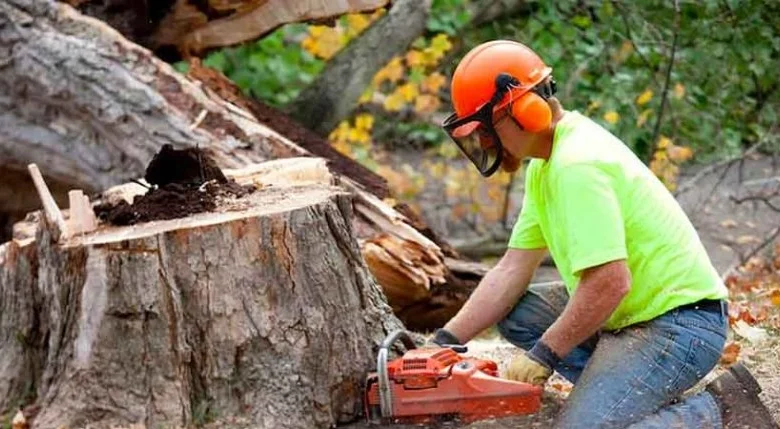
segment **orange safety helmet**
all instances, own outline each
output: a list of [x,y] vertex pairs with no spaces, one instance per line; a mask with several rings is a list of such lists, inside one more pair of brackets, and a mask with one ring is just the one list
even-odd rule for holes
[[473,114],[490,101],[496,92],[497,77],[501,74],[508,74],[515,80],[506,95],[494,107],[494,111],[502,108],[511,103],[511,113],[515,120],[525,129],[531,132],[538,132],[549,128],[552,118],[552,113],[545,99],[533,89],[550,75],[552,71],[533,50],[520,43],[507,40],[497,40],[484,43],[474,48],[466,54],[457,67],[452,77],[451,96],[456,116],[461,119]]

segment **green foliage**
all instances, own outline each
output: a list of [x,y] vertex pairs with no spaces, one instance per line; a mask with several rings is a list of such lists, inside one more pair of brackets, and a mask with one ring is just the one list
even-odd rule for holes
[[431,10],[426,26],[427,30],[434,33],[444,33],[450,36],[457,36],[460,31],[467,25],[471,17],[468,11],[464,6],[464,0],[433,0]]
[[[663,137],[692,150],[699,161],[732,155],[767,134],[780,118],[778,74],[780,67],[780,5],[754,0],[679,2],[679,32],[674,25],[677,14],[672,1],[653,0],[631,4],[609,0],[563,0],[556,2],[531,1],[521,11],[478,26],[470,26],[470,9],[474,9],[477,0],[434,0],[425,35],[417,40],[410,49],[421,51],[439,34],[447,34],[455,47],[440,63],[437,71],[449,77],[461,56],[478,43],[497,38],[515,39],[530,45],[552,66],[564,107],[580,111],[601,122],[646,160]],[[288,103],[320,72],[326,61],[302,48],[311,28],[303,24],[291,24],[252,44],[213,53],[204,62],[224,72],[246,92],[278,107]],[[396,142],[401,140],[429,145],[446,140],[430,118],[410,114],[410,103],[401,108],[401,94],[389,94],[389,114],[378,115],[371,137],[378,141]],[[436,70],[410,65],[400,78],[390,79],[394,86],[408,81],[416,87]],[[448,88],[435,91],[440,101],[432,105],[442,114],[449,110]],[[328,32],[315,43],[345,43],[339,33]],[[667,73],[675,31],[678,35],[673,66],[667,83]],[[667,99],[658,133],[656,129],[664,91]],[[777,133],[770,138],[767,146],[780,151]],[[385,72],[398,72],[398,64]]]
[[[733,154],[765,134],[769,127],[777,123],[780,107],[777,102],[778,76],[770,70],[780,70],[779,9],[757,0],[722,2],[708,1],[700,3],[680,2],[680,26],[674,61],[668,84],[666,77],[675,29],[675,10],[671,1],[649,1],[630,5],[606,0],[585,2],[571,0],[555,2],[535,2],[533,14],[523,18],[509,17],[464,34],[464,45],[470,47],[488,39],[507,38],[527,43],[552,66],[559,85],[559,96],[567,108],[583,111],[601,122],[645,158],[657,141],[652,141],[663,92],[667,87],[667,102],[657,138],[668,136],[677,144],[692,147],[699,160]],[[649,90],[653,94],[644,104],[638,103],[638,96]]]
[[253,43],[234,48],[230,48],[212,53],[205,59],[204,64],[221,71],[247,93],[270,104],[278,107],[292,101],[307,84],[311,83],[324,66],[324,62],[316,58],[300,47],[298,41],[306,31],[306,25],[294,24],[284,27]]

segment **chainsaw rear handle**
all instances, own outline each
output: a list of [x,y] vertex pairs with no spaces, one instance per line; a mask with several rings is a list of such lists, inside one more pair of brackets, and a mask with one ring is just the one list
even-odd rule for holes
[[[381,345],[377,355],[377,368],[378,384],[381,416],[385,419],[393,416],[393,401],[387,365],[389,349],[400,339],[405,347],[409,350],[418,348],[407,331],[399,330],[393,332],[385,338]],[[466,346],[458,344],[446,345],[442,345],[443,348],[450,348],[458,353],[464,353],[468,350]]]

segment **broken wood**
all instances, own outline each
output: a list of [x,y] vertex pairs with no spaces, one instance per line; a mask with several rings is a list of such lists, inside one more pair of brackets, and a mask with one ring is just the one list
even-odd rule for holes
[[31,177],[37,191],[43,207],[45,218],[55,240],[59,240],[60,237],[68,235],[68,229],[62,213],[57,205],[36,164],[30,164],[28,167]]
[[123,36],[141,45],[165,54],[171,58],[192,55],[201,55],[211,49],[238,44],[256,39],[265,35],[282,25],[293,22],[327,20],[347,13],[370,12],[386,5],[389,0],[347,0],[333,1],[311,0],[239,0],[235,1],[213,0],[198,1],[190,0],[166,0],[148,1],[126,0],[64,0],[85,14],[100,19],[121,32]]
[[[132,424],[169,427],[189,426],[195,413],[217,409],[221,418],[241,417],[257,427],[300,428],[330,427],[338,422],[356,418],[361,400],[360,384],[375,358],[373,350],[388,332],[400,327],[364,262],[352,231],[350,197],[342,189],[306,179],[269,184],[241,199],[225,202],[218,211],[124,227],[103,226],[56,244],[47,228],[39,227],[34,240],[8,242],[0,247],[0,352],[6,365],[0,365],[0,409],[24,403],[31,391],[41,409],[33,421],[36,428],[128,426]],[[243,174],[244,180],[263,184],[263,168],[255,168],[259,173]]]
[[[321,156],[328,158],[327,165],[335,180],[355,196],[351,224],[360,242],[388,233],[405,244],[394,249],[423,249],[434,257],[426,259],[430,266],[416,268],[432,286],[427,295],[415,303],[417,311],[406,311],[404,321],[424,331],[439,327],[425,315],[426,309],[456,311],[468,296],[464,284],[475,286],[480,276],[459,272],[453,274],[442,255],[457,259],[457,255],[421,223],[384,202],[388,189],[382,178],[336,152],[324,140],[283,115],[242,96],[240,92],[230,93],[231,87],[223,76],[217,73],[202,81],[183,75],[99,21],[85,17],[66,4],[42,0],[9,0],[0,2],[0,38],[9,42],[0,46],[4,66],[0,70],[0,124],[0,150],[4,155],[2,171],[23,171],[27,163],[46,163],[45,177],[56,200],[67,201],[67,190],[80,189],[90,196],[142,176],[145,166],[157,151],[167,143],[177,148],[202,147],[222,169],[238,169],[272,159]],[[38,209],[38,199],[27,199],[19,187],[27,181],[12,182],[0,181],[0,194],[13,193],[29,205],[13,208],[16,213]],[[122,186],[140,193],[147,190],[141,185],[127,184]],[[421,261],[413,252],[400,260]],[[404,267],[388,265],[385,269],[396,269],[403,275]],[[438,286],[443,271],[446,282]],[[68,100],[67,107],[57,100]]]

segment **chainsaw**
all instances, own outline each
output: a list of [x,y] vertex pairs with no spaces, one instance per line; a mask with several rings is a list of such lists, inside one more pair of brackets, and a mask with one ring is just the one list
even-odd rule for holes
[[[436,347],[417,348],[407,332],[399,330],[390,334],[382,343],[377,355],[377,371],[367,376],[364,398],[365,415],[369,422],[396,423],[400,422],[423,423],[436,419],[457,419],[465,422],[516,415],[532,414],[540,410],[543,387],[499,378],[497,365],[494,361],[464,357],[459,354],[467,351],[466,346],[454,345],[440,348]],[[406,354],[387,363],[389,350],[399,338],[407,350]]]

